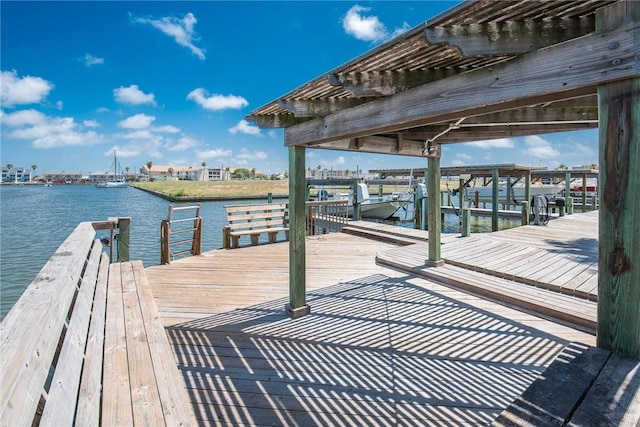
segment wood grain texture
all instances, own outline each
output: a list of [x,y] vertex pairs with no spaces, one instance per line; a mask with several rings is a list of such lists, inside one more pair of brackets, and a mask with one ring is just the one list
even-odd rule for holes
[[[304,426],[352,423],[366,425],[488,424],[537,377],[570,340],[593,345],[594,336],[441,285],[422,278],[376,265],[376,253],[398,247],[394,244],[340,233],[305,238],[307,299],[312,308],[311,315],[294,320],[289,319],[282,308],[288,300],[288,242],[229,250],[218,250],[177,261],[171,265],[148,267],[145,271],[199,423],[224,426],[247,425],[294,424]],[[442,247],[452,243],[447,235]]]

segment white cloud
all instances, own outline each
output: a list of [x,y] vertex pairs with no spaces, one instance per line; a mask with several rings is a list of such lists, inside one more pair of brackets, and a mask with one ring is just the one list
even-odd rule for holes
[[108,108],[104,107],[99,107],[96,111],[96,112],[101,113],[106,113],[110,111]]
[[94,120],[85,120],[83,123],[84,126],[87,127],[95,128],[100,126],[98,122]]
[[144,129],[149,128],[152,122],[156,119],[155,117],[140,113],[129,117],[124,120],[120,121],[117,125],[120,127],[127,129]]
[[205,109],[215,111],[226,109],[240,109],[249,105],[248,101],[244,98],[240,96],[230,95],[225,96],[217,94],[214,94],[208,97],[209,93],[204,88],[196,88],[188,94],[186,99],[192,100]]
[[219,148],[218,149],[214,149],[201,151],[197,151],[197,156],[198,158],[207,159],[227,157],[231,155],[233,151]]
[[116,135],[119,137],[124,139],[135,140],[152,140],[154,139],[159,140],[160,138],[159,136],[153,133],[148,129],[143,129],[139,130],[136,130],[123,134]]
[[194,45],[194,41],[198,41],[200,39],[195,37],[194,27],[197,21],[193,13],[187,13],[182,19],[171,17],[164,17],[159,19],[139,18],[132,18],[133,22],[148,24],[158,29],[175,40],[180,45],[189,48],[191,52],[203,60],[205,59],[204,50]]
[[3,112],[2,117],[2,123],[10,127],[18,127],[26,125],[33,125],[43,123],[46,121],[46,116],[39,111],[31,109],[23,110],[16,111],[12,113],[7,114]]
[[487,140],[479,141],[475,141],[461,144],[461,146],[473,147],[477,147],[485,149],[496,148],[514,148],[514,143],[511,139],[505,138],[500,139]]
[[253,152],[246,150],[243,149],[239,155],[238,154],[237,159],[246,160],[264,160],[268,158],[267,154],[263,151],[253,151]]
[[62,110],[63,108],[63,102],[60,100],[58,100],[55,105],[58,110]]
[[321,162],[325,167],[340,166],[346,164],[346,160],[344,156],[338,156],[337,158],[328,160],[321,161]]
[[410,25],[404,22],[402,26],[390,32],[376,15],[366,16],[365,12],[369,12],[372,8],[361,6],[356,4],[347,11],[342,20],[343,28],[347,34],[354,36],[356,39],[368,42],[377,42],[384,41],[401,34],[410,29]]
[[170,125],[166,125],[162,126],[154,127],[151,129],[155,132],[168,133],[176,133],[180,132],[180,129],[174,126]]
[[114,149],[117,154],[118,158],[128,158],[135,157],[141,154],[141,151],[134,146],[130,145],[123,146],[121,145],[115,145],[103,153],[104,157],[113,157]]
[[168,144],[166,148],[170,151],[184,151],[193,148],[201,144],[196,139],[189,137],[185,136],[180,138],[179,138],[175,144]]
[[231,134],[235,134],[239,132],[244,134],[253,135],[257,136],[260,135],[260,128],[256,126],[250,125],[247,121],[243,119],[237,123],[234,127],[227,129]]
[[3,71],[0,75],[0,102],[3,107],[11,107],[18,105],[37,103],[45,99],[49,93],[54,87],[52,83],[39,77],[30,76],[18,77],[17,73],[14,69],[13,71]]
[[66,146],[87,146],[101,143],[103,139],[102,135],[97,134],[93,131],[85,132],[78,130],[82,127],[75,122],[73,118],[69,117],[53,117],[47,116],[40,112],[33,110],[22,110],[12,113],[2,115],[2,123],[14,129],[6,133],[6,139],[18,139],[31,141],[32,145],[37,148],[50,148]]
[[148,104],[156,106],[155,97],[153,93],[146,94],[139,89],[138,85],[131,85],[127,87],[122,86],[118,88],[113,90],[115,100],[119,103],[133,105],[137,105]]
[[389,36],[383,23],[379,20],[377,16],[366,16],[361,12],[367,12],[371,10],[371,8],[361,6],[356,4],[347,11],[342,21],[343,27],[346,33],[351,35],[360,40],[371,42],[376,42],[384,40]]
[[104,63],[104,58],[96,57],[88,53],[86,53],[83,59],[84,62],[87,67],[92,67],[90,66],[102,64]]
[[536,135],[525,137],[525,143],[528,147],[523,152],[528,155],[540,159],[554,159],[558,157],[560,153],[557,149],[553,148],[549,142],[541,137]]

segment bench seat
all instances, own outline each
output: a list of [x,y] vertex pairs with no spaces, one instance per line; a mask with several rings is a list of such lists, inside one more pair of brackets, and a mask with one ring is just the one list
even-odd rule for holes
[[268,235],[269,243],[275,243],[277,240],[278,233],[284,233],[286,241],[289,239],[288,216],[288,205],[285,203],[270,203],[272,204],[248,205],[239,205],[225,206],[228,225],[223,228],[223,248],[227,249],[232,248],[236,248],[240,246],[240,238],[243,236],[249,236],[252,245],[258,245],[260,236],[264,234]]
[[0,425],[50,425],[55,426],[88,425],[131,425],[139,423],[153,425],[195,425],[193,411],[149,287],[142,263],[138,261],[110,264],[91,222],[80,224],[53,255],[0,324]]

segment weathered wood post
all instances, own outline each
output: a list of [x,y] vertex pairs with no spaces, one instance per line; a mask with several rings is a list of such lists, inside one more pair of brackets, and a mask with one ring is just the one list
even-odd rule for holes
[[428,168],[427,188],[428,198],[427,204],[428,208],[428,258],[425,265],[432,266],[440,266],[445,264],[441,257],[441,213],[440,180],[441,176],[440,169],[440,145],[428,141],[427,146]]
[[306,260],[305,247],[306,233],[305,200],[306,185],[305,174],[305,148],[297,146],[289,147],[289,221],[289,302],[285,307],[286,312],[293,318],[304,316],[310,313],[310,308],[306,303]]
[[522,208],[521,215],[521,224],[522,226],[529,225],[530,211],[529,202],[527,201],[522,201],[521,204]]
[[192,245],[191,252],[192,255],[200,255],[202,252],[202,217],[197,217],[194,221],[194,228]]
[[471,232],[471,211],[469,208],[466,208],[462,209],[462,218],[461,233],[462,237],[466,237],[470,236]]
[[[637,190],[640,186],[640,96],[640,77],[636,77],[604,84],[598,85],[599,121],[599,159],[601,184],[599,218],[598,306],[597,345],[628,357],[640,359],[640,244],[638,240],[640,233],[640,223],[637,213],[640,209],[640,196]],[[596,31],[605,32],[632,22],[640,23],[640,2],[620,2],[599,10],[596,14]],[[640,54],[640,31],[637,26],[634,30],[636,64]],[[613,40],[609,48],[614,51],[618,46]]]
[[117,241],[117,262],[124,262],[129,261],[130,257],[129,247],[130,243],[130,227],[131,217],[122,217],[117,219],[118,234]]
[[499,205],[498,207],[499,199],[499,173],[498,169],[493,169],[492,172],[492,231],[498,231],[498,211]]
[[170,241],[169,243],[170,235],[170,226],[169,221],[162,219],[160,229],[160,243],[161,247],[160,256],[160,264],[170,264]]
[[267,192],[267,203],[271,204],[273,201],[273,195],[270,191],[268,194]]

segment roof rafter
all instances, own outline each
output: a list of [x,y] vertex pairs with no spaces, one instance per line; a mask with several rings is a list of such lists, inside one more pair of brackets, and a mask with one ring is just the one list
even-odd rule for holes
[[640,75],[640,70],[636,64],[637,46],[635,40],[640,39],[640,29],[632,24],[605,33],[591,34],[537,51],[522,55],[517,58],[494,65],[491,69],[484,68],[446,78],[427,84],[318,119],[314,119],[285,129],[285,146],[316,144],[342,139],[391,132],[427,124],[453,120],[457,118],[485,114],[595,94],[597,84]]
[[586,17],[576,18],[530,19],[519,21],[507,21],[465,25],[456,25],[448,27],[440,27],[426,28],[424,34],[427,41],[431,43],[446,43],[456,46],[463,56],[486,55],[507,55],[527,53],[541,48],[576,38],[595,31],[595,17],[591,15]]
[[437,69],[404,70],[382,71],[371,71],[355,72],[344,74],[329,74],[327,77],[330,85],[342,87],[348,91],[355,97],[387,96],[446,77],[453,75],[456,73],[453,69],[447,68],[441,68]]

